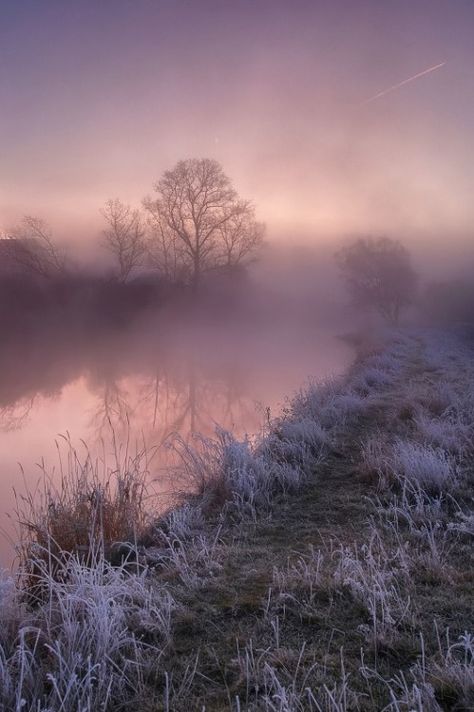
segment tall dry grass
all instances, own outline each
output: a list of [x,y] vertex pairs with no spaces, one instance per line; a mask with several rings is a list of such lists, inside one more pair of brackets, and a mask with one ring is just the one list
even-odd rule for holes
[[69,436],[64,436],[57,443],[58,467],[49,471],[43,461],[40,466],[41,475],[36,486],[21,494],[15,493],[19,540],[18,553],[20,564],[24,567],[42,559],[59,563],[72,554],[87,564],[91,564],[98,555],[110,558],[114,546],[123,543],[135,544],[149,524],[151,505],[148,483],[150,461],[154,453],[143,446],[131,454],[128,440],[121,449],[113,438],[112,457],[108,462],[104,445],[101,457],[93,457],[84,442],[82,453],[73,444]]

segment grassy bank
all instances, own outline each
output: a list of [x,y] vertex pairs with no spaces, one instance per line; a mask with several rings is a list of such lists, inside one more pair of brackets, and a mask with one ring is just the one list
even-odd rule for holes
[[474,367],[471,348],[459,338],[438,333],[397,334],[357,363],[346,376],[303,389],[258,439],[238,442],[222,431],[213,440],[175,441],[181,477],[194,483],[195,494],[145,529],[127,559],[114,563],[100,542],[94,556],[50,550],[42,529],[41,552],[33,547],[36,599],[25,593],[25,579],[5,579],[0,585],[0,710],[66,710],[259,710],[273,712],[332,710],[465,710],[474,709],[473,562],[474,516]]

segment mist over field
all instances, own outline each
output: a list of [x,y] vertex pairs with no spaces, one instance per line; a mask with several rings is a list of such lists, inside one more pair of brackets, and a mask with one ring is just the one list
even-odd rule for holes
[[473,7],[471,0],[238,0],[0,1],[0,712],[192,712],[457,712],[474,709],[474,634],[472,623],[474,580],[474,201]]

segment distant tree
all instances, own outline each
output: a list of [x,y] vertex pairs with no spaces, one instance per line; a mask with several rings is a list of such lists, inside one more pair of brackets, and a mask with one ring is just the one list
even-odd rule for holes
[[336,255],[336,260],[344,278],[355,306],[360,307],[374,307],[390,324],[398,324],[401,309],[412,302],[416,293],[417,277],[412,267],[408,250],[398,241],[384,237],[360,239],[341,249]]
[[132,208],[117,199],[107,201],[101,212],[108,226],[103,232],[105,246],[113,255],[117,263],[119,280],[125,282],[135,268],[143,264],[146,252],[145,227],[140,211]]
[[67,260],[64,251],[55,243],[51,230],[46,222],[37,217],[31,216],[25,216],[20,225],[13,229],[10,234],[10,240],[8,240],[10,261],[27,273],[49,278],[64,273],[67,267]]
[[203,275],[211,270],[222,269],[244,264],[252,258],[262,241],[264,226],[256,221],[254,208],[250,202],[239,198],[229,179],[218,162],[210,159],[191,159],[178,162],[173,169],[166,171],[155,186],[157,199],[146,198],[144,203],[149,215],[151,230],[150,252],[155,263],[170,275],[179,276],[187,281],[197,290]]

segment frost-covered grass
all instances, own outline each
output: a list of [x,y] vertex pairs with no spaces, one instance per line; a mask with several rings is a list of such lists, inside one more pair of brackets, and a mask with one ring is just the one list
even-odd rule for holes
[[[218,429],[214,439],[196,435],[191,443],[177,436],[171,443],[179,462],[175,469],[175,482],[180,483],[185,497],[190,491],[198,497],[200,510],[207,515],[218,514],[223,508],[232,509],[243,516],[250,514],[254,517],[257,508],[268,507],[275,493],[297,490],[304,478],[303,464],[309,460],[313,448],[321,449],[321,445],[315,439],[314,433],[306,432],[303,427],[299,433],[293,432],[292,437],[282,437],[271,434],[264,442],[257,445],[248,440],[238,441],[228,432]],[[276,456],[267,455],[271,449]],[[307,437],[313,437],[309,443]]]
[[238,647],[236,661],[246,688],[245,692],[234,697],[230,709],[238,711],[245,710],[249,712],[345,712],[346,710],[359,708],[357,697],[351,689],[349,677],[345,671],[343,654],[341,654],[337,680],[319,685],[317,689],[312,685],[318,676],[324,677],[322,667],[318,661],[308,659],[308,652],[304,643],[300,648],[290,652],[278,647],[259,648],[251,639],[243,649]]
[[457,420],[455,416],[437,417],[431,417],[425,413],[420,413],[415,420],[418,431],[423,440],[434,445],[454,454],[462,455],[472,442],[472,429],[467,423]]
[[393,636],[398,634],[401,625],[409,621],[411,616],[410,585],[404,559],[398,550],[391,551],[386,548],[378,535],[374,533],[368,543],[360,547],[342,547],[338,553],[338,568],[336,572],[336,579],[367,610],[370,622],[360,628],[364,636],[376,646],[380,643],[392,642]]
[[457,475],[456,462],[444,448],[437,448],[427,445],[421,445],[413,442],[400,440],[394,445],[389,457],[388,464],[395,476],[414,481],[426,489],[435,492],[439,492],[450,488]]
[[378,479],[382,488],[390,487],[390,483],[397,483],[403,490],[407,482],[415,486],[419,486],[434,493],[455,489],[458,473],[457,462],[450,452],[444,448],[399,438],[392,445],[385,442],[382,435],[378,433],[364,441],[361,451],[366,474],[374,480]]
[[[305,395],[301,393],[296,395],[286,413],[272,421],[262,438],[238,440],[230,433],[217,427],[214,439],[195,434],[191,440],[186,440],[179,436],[173,438],[168,445],[174,452],[177,462],[174,471],[174,481],[186,498],[190,491],[199,497],[199,508],[208,515],[224,510],[236,512],[241,516],[255,517],[257,510],[270,507],[273,499],[277,494],[297,491],[309,478],[313,477],[331,445],[331,431],[336,419],[332,414],[329,423],[327,415],[334,410],[334,399],[342,395],[325,386],[326,394],[316,396],[311,387]],[[341,420],[346,417],[349,405],[341,401]],[[357,399],[356,410],[360,406]]]
[[146,682],[150,664],[159,659],[170,639],[171,615],[175,605],[167,589],[155,587],[144,572],[128,573],[124,567],[113,567],[102,558],[92,566],[85,566],[74,555],[62,567],[61,576],[52,576],[45,563],[37,582],[45,588],[45,599],[29,608],[22,601],[22,591],[11,579],[2,583],[0,608],[0,708],[7,710],[33,709],[43,712],[50,710],[109,710],[125,707],[148,692]]
[[[175,439],[169,443],[175,454],[176,507],[150,519],[145,496],[146,458],[121,460],[104,485],[89,461],[68,463],[64,491],[49,489],[38,507],[28,499],[23,563],[17,577],[0,581],[0,709],[42,712],[87,712],[120,710],[266,712],[426,711],[474,708],[474,651],[469,629],[474,581],[473,466],[474,369],[470,351],[450,337],[399,333],[390,336],[387,347],[370,353],[345,375],[302,388],[259,437],[239,440],[219,428],[214,438]],[[125,541],[125,560],[113,564],[108,545]]]
[[472,635],[465,632],[454,642],[450,639],[449,631],[446,631],[445,640],[438,639],[438,651],[431,661],[426,657],[422,638],[422,654],[419,660],[406,674],[400,673],[387,683],[390,695],[391,703],[385,708],[394,712],[403,712],[414,710],[418,712],[443,712],[447,706],[439,703],[441,690],[445,699],[450,700],[448,709],[471,710],[474,704],[474,643]]
[[328,572],[325,560],[328,554],[310,547],[309,553],[297,555],[288,561],[285,567],[274,567],[272,583],[268,593],[267,606],[267,611],[275,607],[285,616],[289,613],[307,619],[317,615],[319,610],[319,600],[322,595],[328,595],[333,587],[333,577]]

